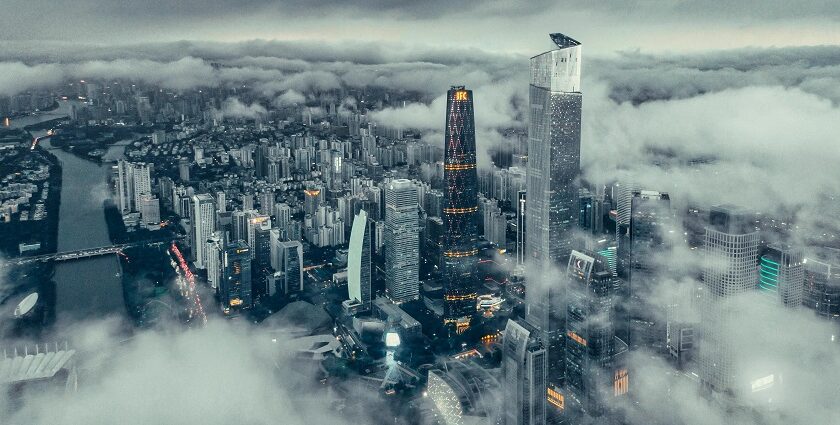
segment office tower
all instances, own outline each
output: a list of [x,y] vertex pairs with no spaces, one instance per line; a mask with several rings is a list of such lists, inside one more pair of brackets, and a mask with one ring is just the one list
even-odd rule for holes
[[571,250],[571,233],[577,221],[578,208],[578,188],[575,182],[580,173],[580,135],[582,95],[580,89],[581,46],[579,42],[556,32],[550,36],[557,48],[531,58],[530,63],[531,75],[529,93],[530,112],[528,134],[528,148],[529,156],[527,174],[528,205],[526,215],[528,232],[526,236],[529,261],[535,261],[545,264],[563,264]]
[[664,302],[653,302],[662,299],[666,288],[658,288],[662,283],[661,275],[667,271],[660,262],[669,249],[668,241],[669,235],[674,229],[669,197],[667,193],[646,190],[632,191],[630,202],[628,266],[627,275],[629,279],[627,302],[623,304],[627,309],[628,343],[632,349],[644,347],[656,352],[664,352],[666,345],[666,307]]
[[349,246],[348,259],[348,285],[349,301],[360,304],[360,310],[369,310],[372,295],[371,282],[372,273],[371,266],[371,245],[370,224],[365,210],[361,210],[355,215],[352,226]]
[[815,255],[809,255],[805,261],[804,280],[804,295],[803,304],[815,312],[817,316],[829,320],[840,320],[840,250],[825,248]]
[[768,296],[773,303],[779,303],[786,308],[800,308],[803,302],[804,282],[804,256],[802,250],[776,245],[771,245],[764,250],[760,257],[759,264],[758,289],[760,294]]
[[294,295],[303,291],[303,258],[302,245],[300,241],[280,241],[274,246],[272,255],[277,257],[275,261],[279,267],[277,268],[279,275],[275,282],[276,286],[276,291],[284,296]]
[[[261,214],[254,210],[246,211],[247,219],[247,231],[245,239],[249,246],[253,248],[257,247],[257,230],[261,229],[265,230],[266,234],[271,227],[271,221],[270,216]],[[257,250],[252,248],[251,253],[252,259],[256,259]]]
[[730,206],[718,206],[711,209],[709,215],[709,225],[705,230],[703,257],[703,293],[700,310],[702,338],[699,348],[699,358],[700,378],[705,387],[718,392],[734,392],[741,388],[735,376],[741,363],[749,359],[737,359],[733,345],[737,320],[737,306],[731,301],[736,297],[754,290],[757,280],[756,268],[758,252],[759,234],[745,212]]
[[264,215],[265,219],[258,219],[254,225],[254,233],[252,250],[253,252],[253,261],[252,265],[253,275],[252,295],[254,299],[258,299],[268,294],[268,278],[271,273],[271,239],[270,235],[271,227],[271,221]]
[[396,303],[418,299],[419,295],[419,209],[417,191],[413,183],[406,179],[396,179],[387,184],[385,191],[385,221],[384,238],[386,291],[389,298]]
[[547,378],[548,369],[547,360],[547,353],[539,338],[535,337],[528,329],[511,318],[507,323],[503,337],[502,350],[502,377],[500,383],[502,387],[503,421],[504,425],[537,425],[546,424],[547,418],[546,404]]
[[476,220],[476,213],[478,209],[477,190],[476,151],[473,93],[462,86],[454,86],[447,92],[447,99],[445,137],[444,176],[445,184],[443,218],[445,229],[443,236],[444,282],[444,322],[453,326],[460,332],[467,328],[476,307],[476,295],[474,277],[478,251],[477,246],[478,234]]
[[204,269],[206,265],[205,261],[207,254],[207,246],[206,242],[216,229],[215,212],[215,208],[213,198],[208,194],[197,194],[192,196],[191,209],[191,252],[195,267],[199,269]]
[[216,194],[216,202],[217,210],[220,212],[225,212],[226,210],[226,196],[224,191],[217,191]]
[[516,266],[524,266],[526,255],[526,234],[527,230],[526,221],[526,211],[527,191],[521,190],[517,192],[516,209],[517,226],[516,237]]
[[185,158],[180,158],[178,165],[179,175],[179,179],[183,182],[189,182],[190,178],[190,164],[189,159]]
[[549,384],[557,386],[563,378],[563,322],[565,318],[557,281],[548,276],[552,266],[561,267],[567,262],[571,249],[574,228],[577,224],[579,195],[577,180],[580,174],[580,149],[582,96],[580,86],[582,45],[577,41],[558,32],[549,36],[557,48],[530,58],[529,114],[528,143],[526,233],[527,266],[529,273],[526,292],[527,320],[541,331],[549,356]]
[[139,200],[138,209],[140,213],[141,219],[144,224],[149,224],[156,225],[160,224],[161,219],[160,216],[160,206],[158,198],[148,194],[142,194]]
[[[572,251],[566,271],[568,282],[566,320],[566,344],[565,351],[567,400],[568,415],[572,418],[583,414],[594,417],[604,415],[609,400],[626,393],[627,373],[618,358],[627,351],[627,346],[615,337],[613,306],[617,277],[613,275],[605,258],[591,251],[584,252]],[[617,388],[616,379],[624,380]]]
[[251,265],[251,258],[250,249],[246,243],[242,241],[235,241],[225,248],[222,267],[223,273],[219,288],[219,297],[224,313],[229,314],[238,310],[250,308],[252,304]]
[[291,219],[291,209],[288,204],[284,203],[276,203],[273,210],[273,214],[275,219],[275,226],[279,228],[284,229]]
[[207,257],[206,261],[207,279],[208,286],[215,291],[218,291],[223,275],[223,270],[222,265],[224,261],[225,241],[220,231],[215,231],[206,242],[207,246]]
[[616,236],[618,260],[618,274],[622,279],[629,280],[630,258],[630,225],[633,193],[641,190],[635,182],[623,182],[615,185],[614,188],[616,208]]

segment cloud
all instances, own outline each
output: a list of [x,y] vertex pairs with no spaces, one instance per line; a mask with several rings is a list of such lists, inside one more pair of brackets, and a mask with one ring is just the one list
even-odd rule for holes
[[113,424],[185,423],[224,424],[234,422],[257,423],[274,423],[278,421],[289,424],[370,422],[370,418],[343,417],[329,407],[333,400],[324,387],[317,384],[317,363],[295,357],[294,353],[283,345],[284,333],[268,334],[252,325],[233,321],[211,320],[206,328],[183,331],[173,329],[141,332],[129,339],[121,342],[120,323],[113,321],[99,321],[76,325],[64,331],[72,337],[80,373],[78,392],[67,395],[58,395],[48,392],[28,393],[22,409],[10,412],[0,408],[0,418],[6,413],[5,423],[52,424],[60,423]]
[[294,90],[289,89],[285,92],[276,98],[274,102],[275,106],[286,106],[298,104],[303,104],[306,99],[304,95]]
[[258,103],[246,104],[241,101],[237,98],[229,98],[222,102],[221,109],[214,110],[213,114],[217,119],[230,118],[236,118],[253,119],[267,113],[267,109]]

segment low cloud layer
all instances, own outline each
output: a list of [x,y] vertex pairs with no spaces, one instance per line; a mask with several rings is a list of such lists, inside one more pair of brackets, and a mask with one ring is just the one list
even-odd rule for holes
[[27,394],[23,407],[10,413],[4,408],[5,398],[0,398],[0,420],[4,423],[52,424],[135,424],[172,423],[227,424],[234,422],[303,424],[316,423],[342,424],[355,420],[371,422],[370,418],[347,418],[327,407],[332,401],[324,386],[316,386],[317,363],[296,358],[291,350],[285,347],[283,334],[268,334],[242,323],[211,319],[207,328],[187,331],[164,330],[143,332],[128,340],[120,336],[118,322],[102,321],[74,325],[63,333],[71,336],[79,368],[79,387],[76,393],[64,396],[51,393]]

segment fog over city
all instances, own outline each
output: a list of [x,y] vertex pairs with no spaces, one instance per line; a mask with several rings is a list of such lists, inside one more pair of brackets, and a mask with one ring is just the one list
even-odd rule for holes
[[[10,0],[0,35],[0,310],[0,423],[17,424],[311,424],[831,424],[840,416],[840,192],[840,3],[829,1],[613,1],[588,4],[564,1],[328,1],[200,0],[139,2]],[[555,67],[547,89],[539,86],[541,52],[561,52],[545,63]],[[571,167],[572,179],[560,186],[557,167]],[[528,331],[524,339],[506,332],[512,323]],[[544,232],[547,247],[524,246]],[[522,386],[531,384],[538,396],[524,400]],[[540,89],[559,99],[540,103]],[[577,78],[573,91],[555,88]]]

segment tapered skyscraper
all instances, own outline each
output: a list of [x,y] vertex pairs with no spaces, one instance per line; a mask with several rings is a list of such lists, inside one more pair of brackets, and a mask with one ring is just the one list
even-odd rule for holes
[[528,278],[526,300],[528,305],[527,320],[541,331],[548,350],[549,383],[556,386],[561,382],[564,373],[563,352],[563,331],[565,316],[561,292],[562,284],[556,273],[551,273],[550,265],[561,269],[567,265],[572,246],[572,233],[579,217],[579,191],[577,182],[580,172],[580,149],[582,96],[580,86],[582,47],[578,41],[557,32],[549,36],[557,48],[530,58],[530,68],[528,149],[525,259]]
[[443,244],[445,304],[445,321],[461,330],[468,326],[470,317],[475,311],[476,296],[473,279],[477,256],[477,225],[475,216],[478,209],[475,129],[472,90],[466,90],[464,86],[453,86],[447,93],[444,174],[446,183],[445,202],[443,216],[445,231]]
[[565,263],[571,250],[571,231],[577,221],[578,209],[578,186],[576,181],[580,173],[580,148],[582,95],[580,90],[581,62],[581,46],[579,42],[556,32],[550,36],[557,48],[531,58],[530,67],[528,149],[526,226],[528,230],[526,244],[530,260],[545,264],[550,262],[562,267]]

